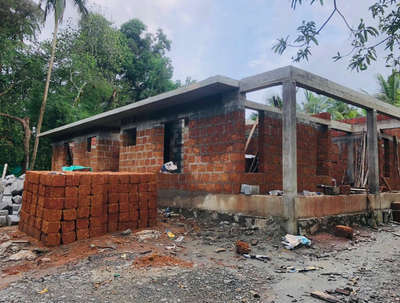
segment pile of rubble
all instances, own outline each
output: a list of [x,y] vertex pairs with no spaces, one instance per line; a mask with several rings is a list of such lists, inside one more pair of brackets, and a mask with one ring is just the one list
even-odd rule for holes
[[8,226],[14,224],[18,224],[22,203],[22,196],[24,185],[25,175],[18,177],[13,176],[15,175],[7,175],[4,179],[0,181],[0,227],[4,226]]

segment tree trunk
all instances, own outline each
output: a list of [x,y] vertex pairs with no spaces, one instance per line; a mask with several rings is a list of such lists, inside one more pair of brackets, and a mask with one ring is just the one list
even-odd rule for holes
[[23,119],[4,113],[0,112],[0,116],[2,116],[7,118],[12,119],[20,123],[21,123],[22,126],[24,130],[24,143],[23,141],[24,147],[24,157],[23,166],[22,164],[24,171],[25,171],[29,169],[29,164],[30,144],[31,133],[29,120],[30,121],[28,117],[23,118]]
[[37,155],[38,148],[39,142],[39,137],[41,130],[41,128],[45,111],[47,101],[48,93],[51,77],[54,61],[56,47],[57,39],[58,26],[59,24],[58,20],[55,20],[55,21],[52,44],[51,54],[47,75],[44,94],[41,106],[38,120],[37,125],[36,135],[35,139],[34,146],[31,163],[30,167],[32,171],[34,168]]

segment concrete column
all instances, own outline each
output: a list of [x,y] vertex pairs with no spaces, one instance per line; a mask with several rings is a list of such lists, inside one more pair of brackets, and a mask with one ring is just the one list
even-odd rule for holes
[[367,110],[367,136],[368,170],[369,171],[368,178],[368,184],[370,194],[375,194],[379,193],[379,166],[378,143],[377,120],[377,114],[376,110]]
[[283,101],[282,124],[282,155],[283,177],[283,190],[284,194],[283,196],[285,216],[287,219],[286,231],[293,234],[297,234],[297,224],[295,212],[295,199],[297,195],[297,159],[296,126],[296,87],[295,83],[290,81],[283,84],[283,90],[282,97]]

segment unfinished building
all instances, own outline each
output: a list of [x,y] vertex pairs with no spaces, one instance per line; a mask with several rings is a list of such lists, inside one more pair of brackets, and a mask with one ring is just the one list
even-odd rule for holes
[[[297,68],[290,66],[238,80],[218,76],[84,119],[40,134],[41,137],[50,137],[53,143],[52,169],[57,170],[66,165],[80,165],[92,167],[94,171],[120,171],[157,173],[159,205],[202,209],[264,217],[272,216],[280,219],[287,231],[295,234],[298,230],[298,223],[312,219],[346,214],[351,215],[371,213],[380,221],[389,211],[391,202],[400,200],[400,195],[393,192],[380,194],[380,185],[392,190],[400,189],[399,149],[396,136],[399,128],[400,109]],[[310,116],[296,112],[296,86],[366,109],[367,118],[348,121],[333,121],[328,114]],[[247,100],[246,93],[273,86],[282,86],[283,110]],[[343,185],[341,195],[308,196],[299,194],[304,191],[321,191],[320,184],[328,186]],[[252,126],[246,125],[245,108],[258,111],[258,122]],[[253,195],[240,195],[242,184],[258,186],[260,193]],[[160,173],[161,166],[170,160],[176,164],[177,170],[173,173]],[[369,191],[350,195],[350,186],[365,188]],[[267,195],[271,190],[283,190],[283,196]]]

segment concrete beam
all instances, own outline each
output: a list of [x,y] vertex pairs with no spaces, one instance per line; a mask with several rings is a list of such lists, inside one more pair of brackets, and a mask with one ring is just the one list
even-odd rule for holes
[[215,76],[199,82],[154,96],[137,102],[95,115],[42,133],[37,135],[41,137],[48,136],[67,136],[73,133],[79,133],[90,128],[95,129],[105,125],[112,127],[120,127],[121,120],[147,114],[154,111],[160,111],[173,106],[181,105],[196,101],[201,102],[205,98],[209,96],[222,94],[239,89],[239,81],[223,76]]
[[368,185],[370,194],[375,194],[379,193],[379,164],[378,143],[377,120],[377,110],[367,110],[367,145],[368,167]]
[[282,92],[283,100],[282,129],[282,156],[283,178],[283,188],[284,214],[287,219],[286,230],[288,233],[297,234],[297,223],[295,211],[295,199],[297,195],[297,143],[296,136],[297,138],[296,129],[296,86],[294,82],[285,82],[283,85],[283,94]]
[[[378,131],[388,129],[393,129],[400,128],[400,121],[398,120],[382,120],[377,122],[377,127]],[[355,124],[357,125],[353,125],[353,131],[355,132],[359,132],[366,131],[367,129],[367,124]]]
[[[332,129],[350,133],[353,132],[353,127],[351,124],[340,122],[341,121],[329,120],[310,116],[310,115],[298,112],[296,115],[297,120],[302,121],[307,123],[311,122],[327,126]],[[282,111],[276,107],[264,105],[262,104],[247,100],[245,103],[245,108],[261,111],[273,112],[275,113],[282,114]]]
[[240,80],[240,92],[249,92],[258,90],[274,86],[280,85],[284,82],[290,80],[291,66],[287,66],[259,74],[245,78]]
[[400,108],[381,101],[373,97],[356,91],[338,84],[334,82],[314,74],[295,67],[291,66],[291,76],[293,81],[295,81],[297,86],[324,95],[367,110],[375,110],[380,113],[390,116],[397,119],[400,119]]

